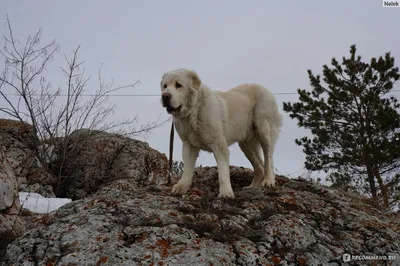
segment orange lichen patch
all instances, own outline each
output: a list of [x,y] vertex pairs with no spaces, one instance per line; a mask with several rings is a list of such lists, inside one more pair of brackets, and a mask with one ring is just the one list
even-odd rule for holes
[[170,243],[169,241],[164,239],[161,239],[157,241],[155,245],[159,248],[161,249],[161,258],[163,259],[169,256],[171,256],[182,253],[185,249],[185,247],[174,248]]
[[280,263],[282,259],[280,257],[276,256],[272,257],[271,259],[275,264],[279,264]]
[[276,182],[278,185],[282,185],[289,182],[289,179],[276,175]]
[[205,191],[200,189],[192,188],[194,189],[190,190],[190,195],[195,196],[197,196],[202,197],[205,193]]
[[163,239],[161,239],[156,242],[156,247],[157,245],[160,249],[161,247],[162,252],[161,257],[164,258],[168,256],[169,252],[169,251],[171,248],[171,246],[169,242]]
[[54,266],[57,260],[55,259],[47,259],[45,263],[45,266]]
[[171,216],[175,216],[175,217],[179,215],[175,212],[169,212],[168,214]]
[[297,204],[296,200],[292,197],[290,198],[284,197],[280,197],[276,199],[279,200],[277,201],[284,203],[284,204],[295,205]]
[[96,266],[98,266],[102,264],[107,262],[109,258],[110,257],[105,256],[101,258],[97,261]]
[[148,233],[142,233],[138,239],[137,238],[136,242],[141,243],[148,238]]
[[180,247],[180,248],[172,250],[170,253],[171,255],[175,255],[180,254],[185,250],[185,247]]
[[306,263],[305,259],[301,258],[297,258],[298,265],[301,266],[305,266],[306,264]]
[[160,261],[159,260],[158,265],[162,266],[163,264],[164,266],[164,262]]
[[269,200],[265,200],[267,201],[264,201],[256,203],[252,203],[245,205],[246,208],[257,209],[261,209],[265,208],[270,201]]

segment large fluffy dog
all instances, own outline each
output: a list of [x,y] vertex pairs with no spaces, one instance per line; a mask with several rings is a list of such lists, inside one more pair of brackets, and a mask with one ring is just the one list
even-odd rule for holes
[[254,178],[249,187],[275,187],[275,178],[273,162],[273,152],[282,124],[282,117],[278,110],[276,99],[270,91],[257,84],[249,84],[241,85],[224,92],[211,90],[202,83],[196,72],[185,69],[177,69],[164,74],[161,83],[162,97],[161,101],[167,112],[173,116],[176,129],[183,143],[183,157],[184,167],[182,176],[178,183],[174,185],[172,192],[178,194],[185,194],[191,187],[194,169],[199,150],[212,152],[217,162],[219,183],[219,198],[234,198],[234,194],[231,186],[229,168],[229,146],[237,142],[244,153],[254,168]]

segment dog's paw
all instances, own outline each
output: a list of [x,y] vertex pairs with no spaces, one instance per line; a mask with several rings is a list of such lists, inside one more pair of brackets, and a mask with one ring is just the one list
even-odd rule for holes
[[261,184],[263,186],[261,187],[271,188],[275,188],[276,184],[275,182],[275,178],[267,178],[263,180]]
[[191,184],[180,182],[179,182],[173,186],[172,191],[173,194],[179,194],[181,195],[186,193],[190,188]]
[[233,199],[235,197],[232,188],[223,188],[225,189],[220,188],[220,192],[219,193],[218,198],[231,198]]

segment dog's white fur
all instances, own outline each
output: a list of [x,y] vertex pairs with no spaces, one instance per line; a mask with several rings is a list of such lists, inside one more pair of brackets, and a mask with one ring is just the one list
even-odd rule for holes
[[247,84],[241,85],[224,92],[220,91],[213,91],[203,84],[196,72],[185,69],[179,69],[164,73],[161,84],[162,93],[170,95],[169,111],[173,116],[176,129],[183,143],[182,148],[184,167],[182,176],[178,183],[174,185],[172,192],[176,194],[184,194],[190,189],[196,160],[201,149],[213,153],[217,163],[219,183],[219,198],[234,198],[234,193],[231,186],[229,167],[229,146],[237,142],[244,153],[251,163],[254,169],[254,177],[251,184],[245,188],[258,187],[275,187],[275,178],[273,162],[273,154],[282,124],[282,117],[279,112],[275,97],[270,91],[257,84]]

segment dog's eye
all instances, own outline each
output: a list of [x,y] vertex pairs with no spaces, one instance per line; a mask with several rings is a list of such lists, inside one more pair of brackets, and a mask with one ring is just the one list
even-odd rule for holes
[[179,83],[176,83],[176,87],[177,89],[182,87],[183,86]]
[[167,87],[166,83],[163,87],[165,90]]

